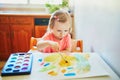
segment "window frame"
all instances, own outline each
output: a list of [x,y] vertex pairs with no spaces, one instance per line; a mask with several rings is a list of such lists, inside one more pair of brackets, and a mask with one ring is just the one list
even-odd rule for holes
[[[30,1],[29,0],[25,0],[28,2],[25,4],[26,3],[22,4],[6,4],[8,3],[4,4],[0,3],[0,11],[30,11],[41,12],[45,12],[47,10],[45,4],[30,4]],[[3,1],[4,1],[5,0],[3,0]],[[12,0],[13,1],[15,0]],[[61,0],[61,1],[62,1],[63,0]],[[10,1],[10,0],[9,0],[9,1]]]

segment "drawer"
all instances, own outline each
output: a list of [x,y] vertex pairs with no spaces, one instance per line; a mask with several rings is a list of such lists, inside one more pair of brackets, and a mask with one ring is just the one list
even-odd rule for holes
[[47,26],[49,22],[49,18],[34,18],[34,25],[45,26]]
[[10,23],[15,24],[26,24],[29,25],[27,24],[32,25],[34,24],[34,22],[32,17],[20,16],[16,16],[14,17],[10,17]]
[[9,18],[6,16],[0,16],[0,23],[9,23]]

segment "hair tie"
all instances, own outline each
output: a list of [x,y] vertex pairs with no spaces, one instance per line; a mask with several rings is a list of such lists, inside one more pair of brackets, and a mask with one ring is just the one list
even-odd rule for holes
[[55,18],[58,22],[59,20],[60,19],[56,16],[54,16],[54,20]]

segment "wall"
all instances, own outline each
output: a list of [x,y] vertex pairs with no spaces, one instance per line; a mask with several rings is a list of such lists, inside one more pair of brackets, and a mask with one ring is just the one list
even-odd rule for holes
[[118,75],[120,76],[120,66],[119,62],[120,52],[120,0],[75,0],[74,5],[75,23],[75,35],[76,39],[83,39],[84,43],[84,52],[89,52],[94,51],[100,54],[103,58]]

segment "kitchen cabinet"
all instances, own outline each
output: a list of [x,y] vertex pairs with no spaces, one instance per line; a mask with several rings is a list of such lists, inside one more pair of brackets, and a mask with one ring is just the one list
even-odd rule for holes
[[49,21],[50,15],[46,15],[48,16],[38,16],[34,17],[34,21],[35,29],[35,36],[34,37],[38,38],[43,36],[47,30],[47,28]]
[[10,32],[10,28],[9,21],[8,17],[4,16],[0,16],[0,60],[7,59],[7,58],[9,55],[11,51],[11,45]]
[[[10,53],[19,52],[27,52],[29,49],[30,38],[33,36],[34,36],[34,28],[33,17],[17,16],[8,16],[4,17],[0,16],[0,60],[5,60],[9,57]],[[6,20],[6,21],[3,20],[7,19]]]
[[12,36],[11,41],[12,44],[11,45],[12,48],[12,52],[25,52],[29,50],[29,47],[30,39],[33,35],[34,37],[34,30],[33,17],[26,16],[28,17],[20,16],[14,16],[10,17],[10,19],[11,27],[10,25],[11,29],[11,38]]
[[39,38],[43,36],[47,30],[47,26],[39,26],[41,25],[37,26],[39,25],[35,26],[35,37],[38,38]]

